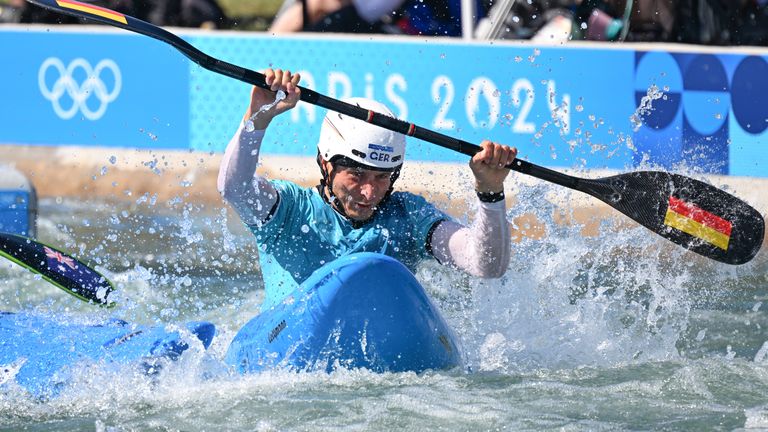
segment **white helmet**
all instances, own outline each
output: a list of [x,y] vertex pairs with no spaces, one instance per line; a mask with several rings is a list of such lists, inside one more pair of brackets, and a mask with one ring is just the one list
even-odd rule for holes
[[[351,164],[358,164],[370,169],[386,171],[394,171],[402,165],[405,154],[405,136],[401,134],[334,111],[328,111],[321,127],[318,149],[319,155],[327,161]],[[343,101],[363,108],[395,118],[395,116],[386,106],[374,100],[362,98],[350,98]]]

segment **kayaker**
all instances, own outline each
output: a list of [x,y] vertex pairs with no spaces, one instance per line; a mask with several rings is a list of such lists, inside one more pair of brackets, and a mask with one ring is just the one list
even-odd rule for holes
[[[420,260],[434,258],[439,262],[481,278],[498,278],[504,274],[509,264],[510,248],[510,229],[507,221],[503,183],[509,172],[505,167],[516,157],[517,149],[485,140],[479,146],[483,149],[470,160],[469,165],[474,176],[478,209],[471,226],[462,225],[418,195],[392,190],[405,158],[405,136],[333,111],[328,112],[321,127],[317,158],[321,174],[320,185],[306,189],[286,180],[270,180],[256,174],[260,148],[266,129],[274,117],[296,106],[300,98],[299,75],[286,70],[265,70],[266,81],[272,92],[254,86],[243,122],[226,148],[218,176],[218,188],[223,197],[236,211],[256,237],[266,294],[262,310],[277,304],[315,270],[338,257],[355,252],[376,252],[392,256],[414,271]],[[384,104],[368,99],[357,98],[346,101],[389,116],[395,116]],[[258,111],[275,102],[275,93],[279,90],[285,91],[285,98],[264,111]]]

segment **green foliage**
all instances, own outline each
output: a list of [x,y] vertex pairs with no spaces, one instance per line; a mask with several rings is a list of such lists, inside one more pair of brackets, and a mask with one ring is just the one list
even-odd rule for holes
[[283,2],[283,0],[218,0],[220,5],[229,16],[236,17],[253,17],[272,18],[278,10]]
[[227,15],[234,23],[232,28],[238,30],[243,30],[260,31],[265,30],[269,25],[282,4],[284,0],[218,0],[220,5]]

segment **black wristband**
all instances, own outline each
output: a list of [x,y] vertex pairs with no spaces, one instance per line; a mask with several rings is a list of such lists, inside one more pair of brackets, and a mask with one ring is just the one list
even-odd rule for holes
[[482,192],[476,191],[478,197],[481,202],[492,203],[501,201],[505,199],[505,195],[503,190],[500,192]]

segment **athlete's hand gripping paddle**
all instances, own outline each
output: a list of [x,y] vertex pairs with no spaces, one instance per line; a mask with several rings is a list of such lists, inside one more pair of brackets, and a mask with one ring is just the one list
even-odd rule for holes
[[[636,172],[598,179],[584,179],[563,174],[517,158],[508,168],[544,180],[592,195],[661,236],[711,259],[731,264],[745,264],[758,253],[764,238],[764,220],[761,214],[743,201],[711,185],[680,175],[663,172]],[[157,26],[111,10],[71,0],[27,0],[31,3],[59,12],[122,28],[152,37],[169,44],[202,67],[256,86],[268,89],[263,74],[231,64],[207,55],[179,37]],[[322,95],[312,90],[301,87],[301,100],[331,110],[471,156],[480,150],[479,146]]]

